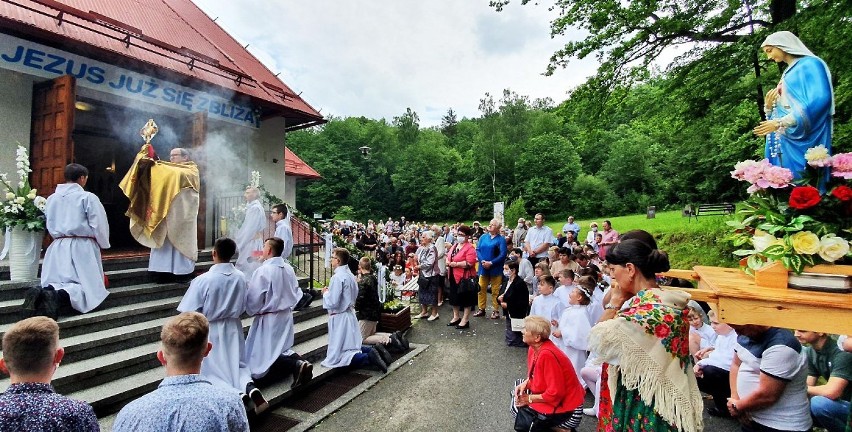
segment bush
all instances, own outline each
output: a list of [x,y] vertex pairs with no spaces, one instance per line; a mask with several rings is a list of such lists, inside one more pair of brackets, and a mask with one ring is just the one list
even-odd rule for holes
[[516,225],[516,221],[520,218],[529,219],[526,212],[525,208],[526,204],[524,199],[520,197],[511,202],[511,204],[504,210],[504,220],[506,225],[510,227],[514,227]]

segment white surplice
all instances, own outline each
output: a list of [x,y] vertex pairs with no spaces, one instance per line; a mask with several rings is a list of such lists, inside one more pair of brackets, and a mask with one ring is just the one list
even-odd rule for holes
[[150,254],[148,271],[170,273],[177,275],[184,275],[192,273],[195,268],[195,261],[185,256],[178,251],[166,237],[161,248],[151,248]]
[[280,357],[293,354],[292,347],[294,343],[294,324],[292,310],[302,296],[293,268],[281,256],[267,259],[253,274],[249,282],[246,300],[246,312],[255,317],[246,340],[246,357],[253,379],[265,376],[274,362]]
[[588,341],[591,328],[587,306],[581,305],[570,305],[563,309],[559,321],[559,328],[561,335],[561,348],[571,362],[573,366],[580,383],[585,387],[585,383],[580,373],[581,369],[585,366],[588,355]]
[[238,252],[238,257],[236,263],[236,267],[242,271],[246,276],[250,278],[254,270],[259,268],[258,257],[251,257],[254,252],[262,251],[263,245],[262,231],[268,224],[265,210],[259,200],[253,200],[247,204],[245,216],[243,223],[237,232],[234,236]]
[[361,352],[362,339],[358,322],[354,309],[354,305],[358,292],[358,287],[354,276],[346,265],[341,265],[335,269],[327,291],[323,295],[323,306],[329,314],[328,330],[329,334],[329,340],[326,359],[321,363],[323,367],[331,368],[349,366],[354,356]]
[[72,307],[79,312],[86,313],[99,306],[108,295],[104,282],[104,276],[100,250],[109,248],[109,226],[104,208],[96,195],[85,191],[78,183],[65,183],[57,185],[55,193],[47,199],[45,211],[47,230],[54,240],[47,249],[42,269],[41,282],[42,287],[52,286],[56,289],[66,291],[69,295]]
[[276,227],[274,237],[277,237],[283,240],[284,246],[281,257],[287,260],[291,254],[294,244],[293,236],[290,218],[288,213],[288,217],[276,222]]
[[[555,293],[548,295],[541,294],[536,296],[531,305],[529,315],[535,315],[543,317],[550,323],[554,320],[558,321],[563,308],[559,299]],[[561,340],[553,337],[552,341],[561,348]],[[551,335],[555,329],[556,331],[556,326],[551,325]]]
[[251,380],[250,373],[246,360],[244,333],[240,317],[245,310],[247,288],[243,274],[230,263],[220,263],[212,266],[209,271],[195,278],[177,308],[181,312],[199,312],[207,317],[209,324],[209,340],[212,344],[212,351],[204,358],[201,368],[201,375],[219,387],[235,389],[239,392],[246,392],[246,386]]

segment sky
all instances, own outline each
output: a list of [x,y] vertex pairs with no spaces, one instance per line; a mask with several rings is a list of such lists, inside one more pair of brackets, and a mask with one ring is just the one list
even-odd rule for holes
[[550,56],[572,38],[583,37],[579,31],[552,39],[550,35],[550,21],[557,16],[543,4],[522,6],[519,0],[513,0],[501,13],[488,6],[488,0],[249,0],[243,1],[193,0],[198,6],[251,52],[324,116],[384,118],[390,121],[409,107],[419,115],[421,127],[438,126],[450,107],[459,117],[479,117],[478,104],[487,91],[497,99],[506,88],[532,99],[550,97],[557,104],[566,99],[568,92],[594,74],[597,67],[596,59],[573,60],[567,69],[560,69],[551,76],[543,76]]

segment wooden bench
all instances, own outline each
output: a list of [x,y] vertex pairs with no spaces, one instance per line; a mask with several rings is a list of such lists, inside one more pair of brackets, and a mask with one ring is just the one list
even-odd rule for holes
[[697,220],[698,216],[729,215],[735,212],[735,205],[731,203],[724,203],[712,204],[706,203],[704,204],[700,204],[696,207],[689,205],[685,206],[683,212],[683,216],[687,216],[690,221],[694,216]]

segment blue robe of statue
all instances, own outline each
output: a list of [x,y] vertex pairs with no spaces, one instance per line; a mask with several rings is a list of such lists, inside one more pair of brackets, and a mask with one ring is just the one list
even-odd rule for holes
[[783,133],[770,133],[766,139],[765,157],[774,165],[791,169],[795,179],[799,179],[806,165],[805,153],[808,149],[823,144],[831,152],[834,104],[829,69],[819,57],[803,56],[789,66],[782,75],[779,96],[773,110],[769,115],[769,119],[781,119],[791,114],[795,121],[795,125],[784,128]]

